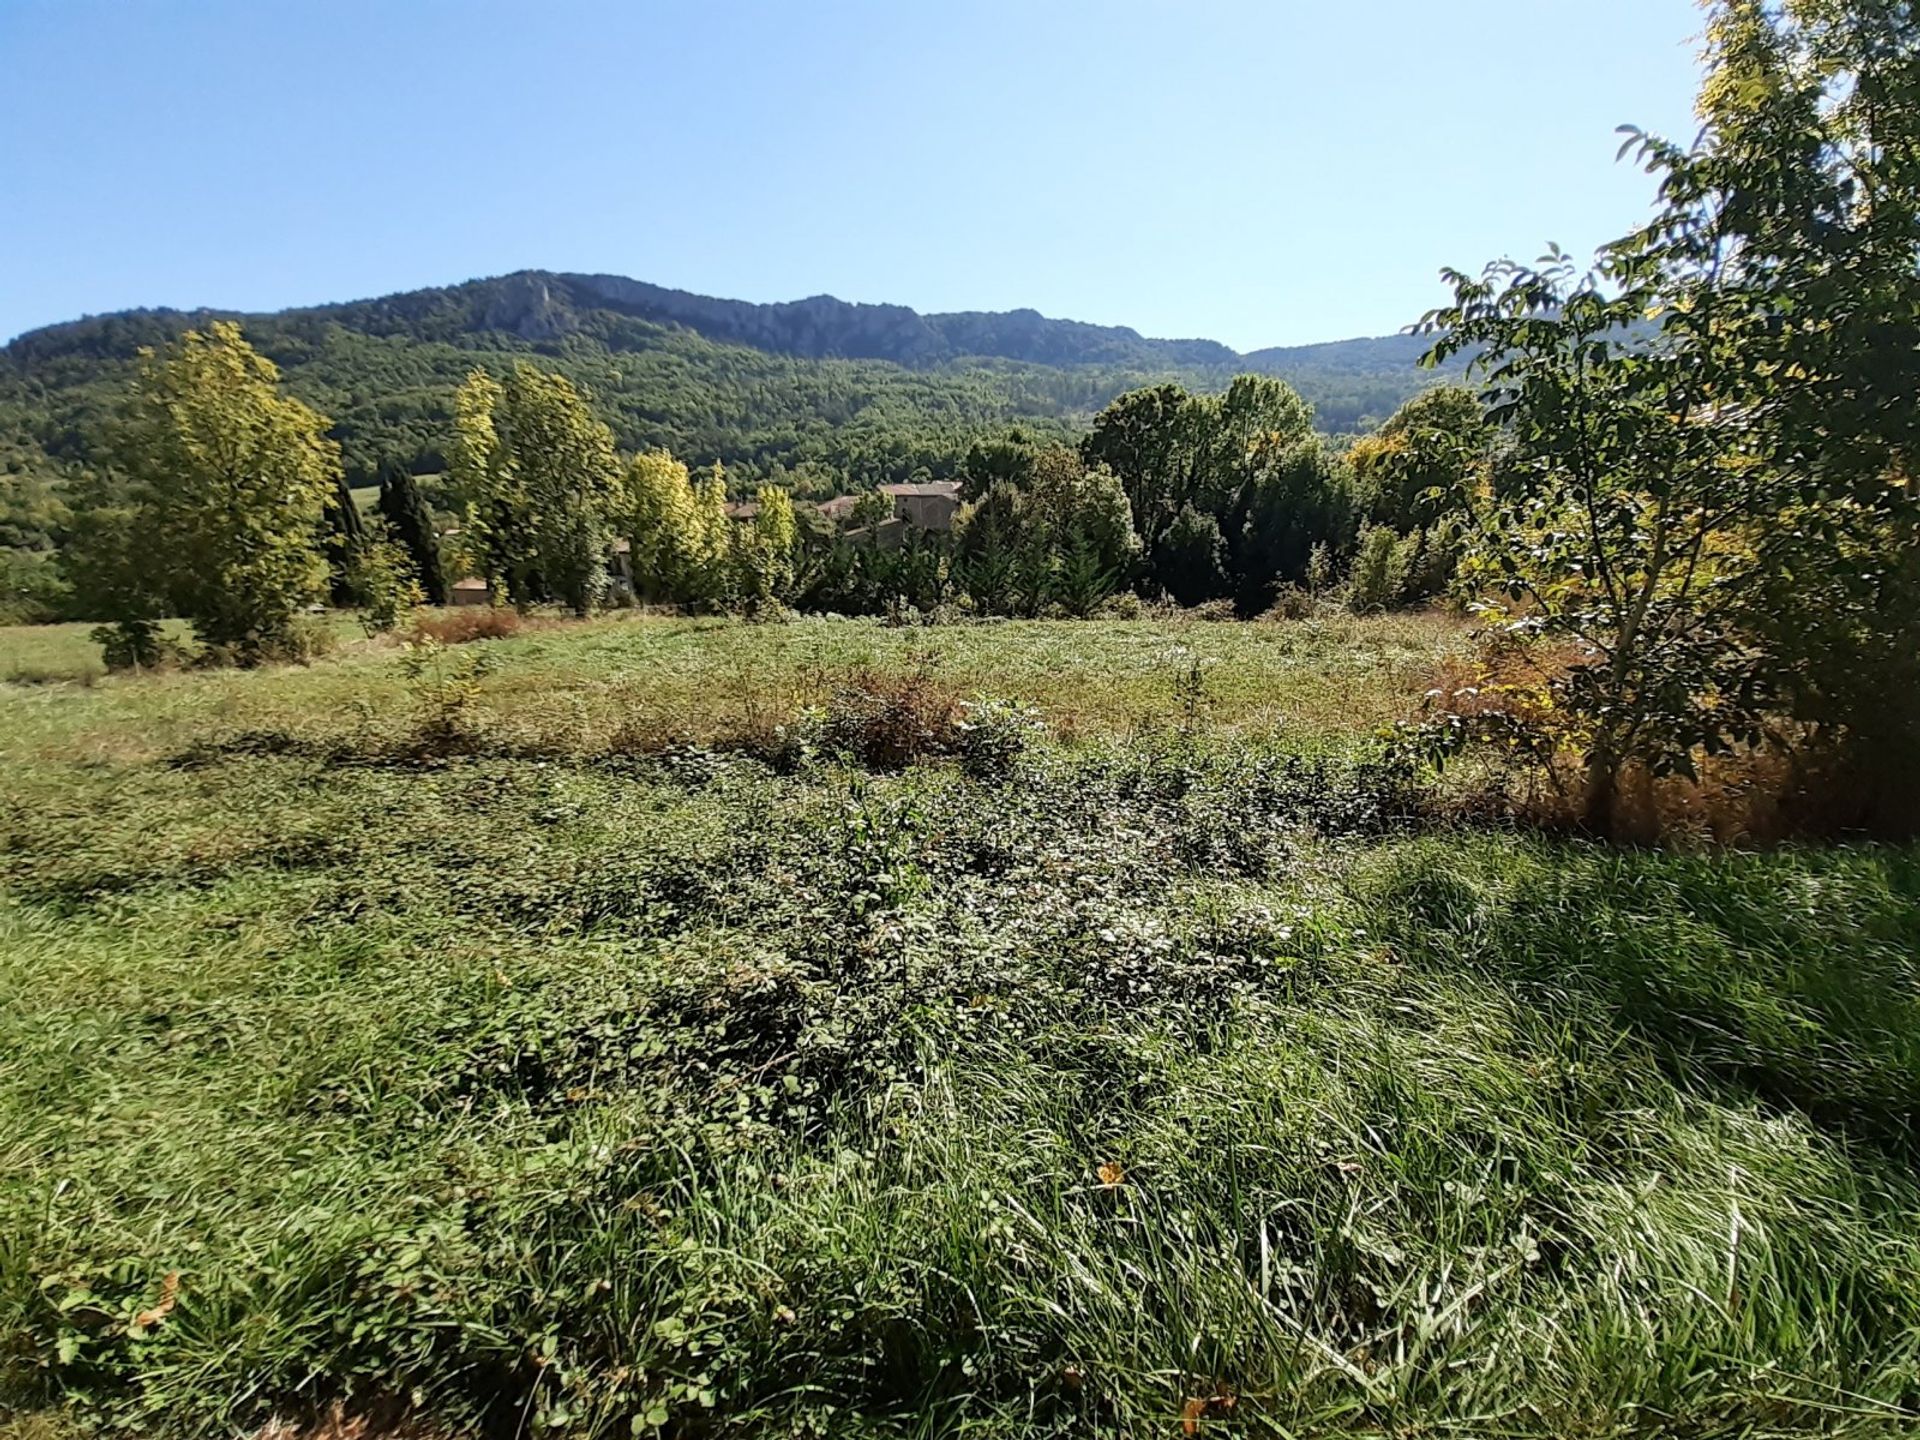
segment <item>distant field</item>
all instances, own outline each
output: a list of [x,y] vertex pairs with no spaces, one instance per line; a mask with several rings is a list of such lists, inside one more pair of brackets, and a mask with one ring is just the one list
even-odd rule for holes
[[[1337,616],[1273,624],[1037,622],[901,630],[866,620],[803,619],[789,624],[751,625],[723,619],[612,618],[589,623],[537,622],[510,640],[481,642],[497,666],[481,701],[508,729],[547,730],[555,723],[602,733],[632,720],[704,735],[755,707],[798,705],[823,698],[838,679],[857,667],[927,667],[963,689],[1033,702],[1064,733],[1107,733],[1172,722],[1175,680],[1196,659],[1204,669],[1209,727],[1241,731],[1295,730],[1301,737],[1357,735],[1407,716],[1441,658],[1463,638],[1462,623],[1440,615]],[[368,642],[342,617],[333,622],[341,650],[309,668],[107,679],[82,694],[37,697],[23,692],[58,680],[99,681],[102,671],[87,625],[0,627],[0,677],[19,677],[0,752],[37,742],[60,748],[94,741],[153,754],[213,723],[258,727],[286,721],[311,730],[343,729],[407,711],[398,641]]]
[[[343,1405],[376,1418],[411,1409],[429,1434],[656,1435],[1895,1436],[1920,1422],[1920,850],[1874,847],[1684,854],[1618,849],[1451,824],[1371,737],[1412,709],[1461,628],[1434,616],[1278,624],[1038,623],[893,631],[870,622],[594,621],[447,649],[411,679],[399,648],[354,638],[314,667],[94,680],[82,629],[4,632],[0,726],[0,1418],[7,1440],[101,1430],[161,1437],[248,1434]],[[928,708],[897,716],[880,702],[930,693],[1032,702],[1051,733],[943,731],[958,756],[893,770],[844,758],[866,725],[919,744]],[[745,754],[699,744],[745,734],[769,742]]]
[[[99,644],[90,637],[96,627],[91,621],[53,624],[0,626],[0,684],[27,685],[70,683],[90,684],[106,675]],[[344,642],[361,636],[360,629],[348,614],[327,615],[321,622],[326,630]],[[191,645],[191,629],[183,622],[169,621],[162,628],[169,639]]]

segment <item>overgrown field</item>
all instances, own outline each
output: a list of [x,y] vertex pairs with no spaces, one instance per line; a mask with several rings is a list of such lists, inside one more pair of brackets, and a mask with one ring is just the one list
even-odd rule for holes
[[[1015,624],[901,632],[863,623],[612,622],[537,630],[416,660],[364,646],[311,669],[10,686],[0,691],[0,876],[0,1408],[20,1426],[210,1435],[352,1407],[413,1410],[444,1432],[653,1434],[1896,1435],[1920,1426],[1920,851],[1873,847],[1683,854],[1609,848],[1456,825],[1368,737],[1413,706],[1456,628],[1405,617],[1257,625]],[[941,710],[975,693],[1037,706],[1045,736],[1014,705]],[[877,732],[939,755],[893,770]]]

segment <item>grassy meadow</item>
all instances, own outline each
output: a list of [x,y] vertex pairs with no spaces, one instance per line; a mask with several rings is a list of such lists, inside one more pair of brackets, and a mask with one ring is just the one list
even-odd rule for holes
[[[313,667],[98,678],[81,627],[0,631],[0,934],[0,1418],[0,1434],[239,1435],[346,1411],[434,1435],[1884,1436],[1920,1427],[1920,851],[1879,846],[1667,853],[1561,840],[1458,821],[1375,738],[1415,706],[1462,629],[1435,616],[1245,624],[1135,621],[892,629],[867,621],[600,620],[417,653],[354,638]],[[878,733],[930,758],[895,768]]]

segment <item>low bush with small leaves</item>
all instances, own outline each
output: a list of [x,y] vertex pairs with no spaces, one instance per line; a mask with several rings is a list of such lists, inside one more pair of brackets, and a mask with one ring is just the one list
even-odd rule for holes
[[366,544],[356,555],[350,580],[361,602],[361,623],[369,636],[385,634],[397,629],[402,619],[426,599],[405,550],[394,541],[382,539]]
[[445,646],[428,638],[408,648],[401,663],[419,708],[412,729],[413,744],[423,752],[439,754],[474,749],[479,739],[474,710],[482,685],[494,667],[490,656],[483,654],[449,654]]
[[93,627],[89,635],[100,647],[103,664],[109,672],[156,671],[176,668],[188,662],[189,652],[177,639],[164,635],[157,622],[134,621]]
[[249,636],[233,643],[201,642],[193,653],[191,663],[199,668],[249,667],[262,664],[297,665],[310,664],[331,654],[337,647],[337,634],[325,616],[315,613],[297,616],[278,632],[268,636]]
[[1311,591],[1298,587],[1289,586],[1281,589],[1269,607],[1259,618],[1269,621],[1292,621],[1306,619],[1313,615],[1317,607],[1317,603]]
[[959,721],[957,749],[967,773],[979,779],[1003,778],[1010,774],[1018,760],[1047,728],[1034,707],[1011,701],[985,698],[963,702]]

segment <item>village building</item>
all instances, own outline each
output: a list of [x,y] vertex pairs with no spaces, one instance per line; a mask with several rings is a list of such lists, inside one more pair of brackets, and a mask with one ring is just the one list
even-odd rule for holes
[[878,487],[881,493],[891,497],[894,507],[894,517],[917,529],[940,532],[949,532],[960,503],[960,484],[954,481],[932,481],[928,482],[886,484]]
[[859,497],[851,495],[844,495],[817,503],[814,508],[817,514],[829,522],[836,524],[843,523],[849,519],[858,503]]
[[[877,489],[893,503],[893,513],[887,520],[846,531],[848,540],[889,549],[900,547],[915,532],[950,533],[960,502],[958,481],[927,482],[884,484]],[[847,502],[846,513],[850,514],[856,501],[854,497],[841,497]]]

